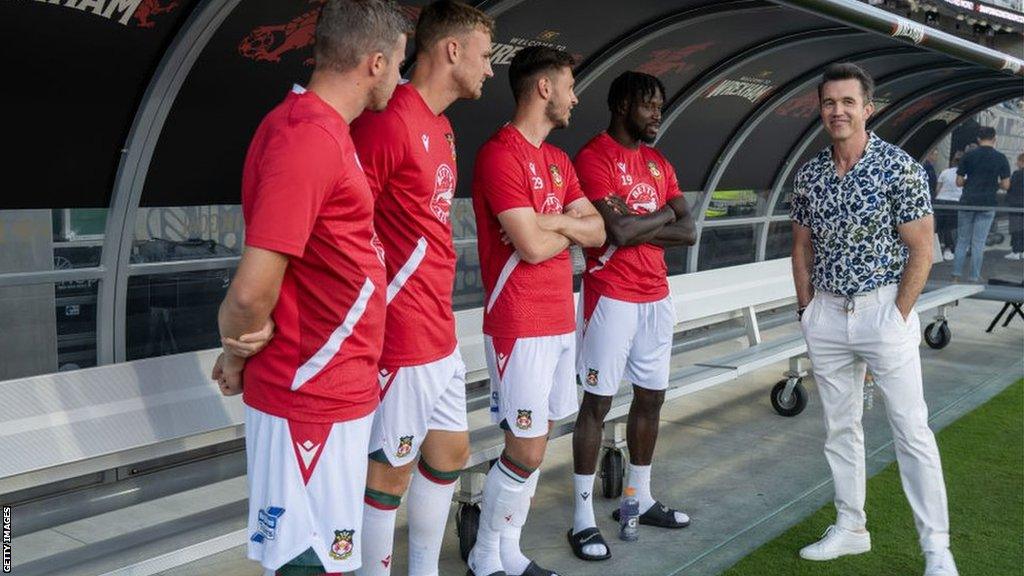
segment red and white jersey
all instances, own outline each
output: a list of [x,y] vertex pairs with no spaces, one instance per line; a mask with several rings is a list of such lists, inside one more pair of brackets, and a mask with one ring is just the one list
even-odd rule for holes
[[569,157],[557,147],[544,143],[538,149],[526,140],[517,128],[508,123],[483,145],[476,158],[473,183],[473,202],[476,215],[479,259],[486,297],[484,308],[483,333],[495,337],[531,337],[557,335],[573,331],[575,327],[572,284],[572,267],[568,249],[548,260],[535,265],[522,261],[512,245],[501,243],[501,227],[497,215],[510,209],[527,207],[544,214],[562,213],[565,207],[584,196]]
[[457,345],[452,302],[456,257],[452,241],[450,210],[457,179],[455,144],[451,126],[446,116],[434,114],[411,83],[397,88],[385,111],[377,113],[366,111],[352,124],[352,136],[376,200],[375,225],[384,248],[388,282],[387,295],[388,306],[383,350],[379,365],[391,368],[426,364],[451,355]]
[[373,228],[373,198],[343,118],[313,92],[294,92],[264,118],[251,142],[243,169],[242,200],[247,245],[284,254],[290,258],[272,316],[277,326],[275,336],[263,351],[248,360],[244,374],[244,402],[253,408],[285,419],[306,422],[339,422],[359,418],[373,411],[379,400],[377,365],[383,339],[386,285],[382,251]]
[[[575,164],[585,195],[594,202],[612,193],[621,197],[629,207],[640,214],[648,214],[661,208],[669,201],[682,195],[674,169],[656,149],[643,144],[633,151],[619,144],[603,131],[589,141],[577,154]],[[661,247],[646,243],[637,246],[619,247],[609,243],[602,247],[586,249],[587,266],[584,278],[586,289],[614,299],[641,303],[652,302],[665,298],[669,293],[664,251]]]

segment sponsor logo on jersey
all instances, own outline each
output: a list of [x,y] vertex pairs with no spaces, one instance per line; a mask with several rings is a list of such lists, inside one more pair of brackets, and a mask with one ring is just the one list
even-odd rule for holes
[[426,134],[421,134],[421,140],[423,144],[425,151],[429,152],[429,148],[430,140],[428,135]]
[[616,165],[622,174],[626,174],[626,164],[623,162],[617,162]]
[[525,430],[529,429],[532,425],[532,410],[528,410],[518,409],[517,412],[518,414],[516,420],[516,427],[521,430]]
[[642,182],[635,185],[630,191],[626,199],[626,203],[631,209],[640,214],[646,214],[654,212],[658,209],[658,195],[656,189],[647,183]]
[[347,559],[352,555],[354,548],[353,541],[355,530],[334,530],[335,537],[329,553],[330,557],[335,560],[342,561]]
[[659,179],[663,176],[656,162],[652,160],[650,160],[646,163],[650,173],[654,178]]
[[560,173],[558,166],[554,164],[549,164],[549,171],[552,177],[552,181],[556,187],[562,187],[564,183],[563,179]]
[[410,435],[411,436],[401,436],[399,439],[399,445],[396,451],[396,455],[398,458],[402,458],[410,454],[412,450],[412,445],[414,436]]
[[588,385],[595,386],[598,384],[598,380],[599,372],[597,369],[589,368],[588,373],[586,377],[586,381]]
[[257,521],[257,529],[251,536],[250,540],[255,543],[262,543],[267,540],[274,540],[276,537],[276,530],[279,520],[286,510],[281,507],[270,506],[259,510]]
[[560,198],[559,198],[551,192],[548,192],[540,212],[543,214],[559,214],[563,212],[563,206]]
[[438,166],[435,176],[435,188],[430,205],[430,210],[439,221],[445,224],[449,222],[451,206],[456,184],[456,179],[455,174],[451,167],[446,164],[442,164]]

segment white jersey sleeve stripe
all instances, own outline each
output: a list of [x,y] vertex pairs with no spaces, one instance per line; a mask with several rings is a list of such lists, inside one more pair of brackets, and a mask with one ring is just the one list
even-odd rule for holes
[[606,250],[599,259],[599,264],[596,265],[587,271],[590,273],[593,273],[598,271],[604,268],[604,267],[615,253],[617,249],[617,245],[608,245]]
[[513,252],[502,269],[497,280],[493,291],[488,301],[485,312],[489,313],[512,273],[517,265],[521,261],[518,252]]
[[386,297],[386,302],[390,303],[417,269],[423,260],[426,254],[428,246],[427,240],[423,237],[420,237],[414,249],[407,260],[398,271],[388,285]]
[[341,325],[336,328],[321,348],[297,370],[291,385],[291,390],[295,391],[319,373],[340,350],[344,342],[351,333],[365,311],[369,300],[375,289],[373,282],[367,277],[357,298],[347,313]]

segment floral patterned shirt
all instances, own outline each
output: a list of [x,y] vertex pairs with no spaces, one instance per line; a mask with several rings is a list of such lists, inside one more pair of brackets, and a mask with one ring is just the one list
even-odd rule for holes
[[800,168],[795,178],[791,207],[791,220],[811,230],[814,257],[812,283],[816,289],[839,295],[851,295],[868,292],[899,282],[910,253],[896,229],[900,225],[932,214],[927,176],[922,166],[901,149],[871,133],[863,156],[847,174],[839,179],[832,156],[832,147],[828,146]]

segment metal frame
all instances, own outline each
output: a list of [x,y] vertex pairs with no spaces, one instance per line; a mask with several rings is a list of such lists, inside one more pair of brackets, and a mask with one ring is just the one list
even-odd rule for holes
[[[774,211],[774,205],[778,201],[782,188],[796,164],[806,149],[819,135],[824,129],[820,121],[814,120],[796,141],[773,180],[771,196],[772,200],[769,210]],[[876,91],[884,87],[898,83],[907,79],[947,68],[956,69],[964,65],[957,65],[944,62],[943,63],[933,64],[916,67],[909,70],[898,71],[885,76],[876,85]]]
[[[934,119],[937,113],[933,112],[917,122],[895,143],[902,148],[907,143],[926,125]],[[964,102],[983,94],[989,93],[989,90],[984,91],[967,95],[959,94],[944,102],[938,113],[949,111]],[[964,114],[973,114],[999,103],[998,101],[995,104],[989,103],[977,106],[970,109],[973,112],[963,113],[952,121],[949,124],[940,137],[934,142],[937,142],[948,134],[948,128],[955,125],[965,118]],[[1011,93],[1011,98],[1014,89],[1018,95],[1021,93],[1021,87],[1001,89],[1001,92]],[[926,150],[934,146],[933,142]],[[985,100],[985,102],[990,102],[990,100]],[[994,88],[991,92],[995,92]]]
[[[804,90],[818,81],[821,66],[836,62],[854,59],[862,59],[904,53],[907,49],[900,47],[887,47],[849,54],[815,66],[810,70],[782,85],[766,100],[747,113],[720,150],[715,164],[705,179],[700,207],[696,210],[698,217],[695,222],[697,240],[699,244],[706,221],[706,212],[715,188],[734,157],[751,133],[780,105],[796,94]],[[764,224],[756,236],[755,252],[757,261],[763,259],[768,231],[767,217],[771,207],[766,204],[765,213],[758,216],[758,222]],[[687,253],[687,270],[696,271],[698,266],[699,250]]]
[[[926,47],[970,63],[997,70],[1009,70],[1012,74],[1024,75],[1024,61],[995,50],[987,48],[952,35],[854,0],[773,0],[775,2],[842,22],[847,25],[891,37],[895,41]],[[921,33],[921,38],[916,42],[896,33],[901,29],[913,33]]]
[[[921,100],[950,89],[972,84],[987,79],[998,80],[998,77],[993,77],[988,73],[980,73],[946,83],[941,81],[930,85],[918,92],[890,105],[881,113],[869,121],[870,129],[874,130],[883,126],[893,119],[900,113],[912,106]],[[941,102],[937,108],[942,106]]]
[[97,308],[97,358],[99,364],[126,361],[126,330],[128,274],[137,213],[150,163],[164,124],[180,89],[205,46],[241,0],[204,0],[189,16],[162,59],[147,88],[129,134],[122,159],[117,171],[100,264],[107,271],[100,285]]
[[575,72],[575,91],[578,95],[583,92],[602,74],[617,63],[644,45],[664,35],[698,23],[702,20],[716,17],[726,14],[735,14],[739,11],[779,11],[780,7],[764,3],[759,0],[729,0],[699,6],[672,13],[642,25],[613,40],[579,65]]

